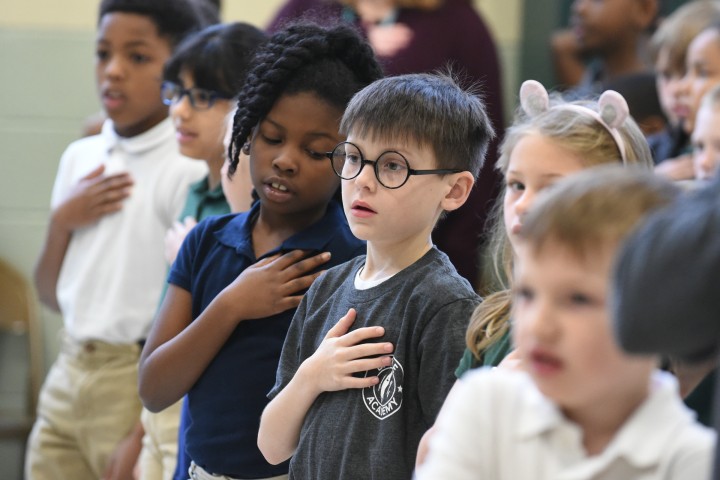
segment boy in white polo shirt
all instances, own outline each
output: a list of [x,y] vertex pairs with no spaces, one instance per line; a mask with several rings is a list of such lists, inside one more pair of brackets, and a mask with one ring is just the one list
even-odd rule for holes
[[69,479],[125,478],[136,461],[142,433],[139,423],[141,405],[137,389],[137,365],[142,341],[147,334],[156,309],[166,269],[163,253],[163,237],[181,210],[189,184],[200,179],[206,172],[205,164],[180,157],[173,128],[160,94],[163,66],[177,43],[187,34],[201,27],[195,7],[183,0],[104,0],[100,5],[96,51],[96,79],[102,105],[108,118],[99,135],[79,140],[69,145],[61,160],[52,195],[52,210],[47,238],[36,267],[35,282],[42,302],[63,314],[65,331],[60,353],[47,378],[40,395],[37,420],[30,437],[26,462],[26,477],[34,480]]
[[595,167],[561,181],[535,204],[523,223],[514,276],[513,339],[524,371],[511,371],[483,369],[466,374],[448,398],[438,419],[427,460],[417,471],[417,479],[569,480],[680,480],[709,478],[714,440],[713,432],[697,423],[692,412],[683,405],[674,376],[657,370],[656,356],[631,356],[621,351],[612,335],[608,301],[612,264],[620,243],[648,213],[675,200],[678,189],[659,176],[615,167]]

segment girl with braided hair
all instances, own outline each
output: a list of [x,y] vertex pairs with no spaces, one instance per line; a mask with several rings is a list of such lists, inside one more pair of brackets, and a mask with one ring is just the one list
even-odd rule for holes
[[285,335],[301,296],[322,270],[364,253],[364,245],[352,235],[339,202],[335,200],[340,183],[325,154],[345,138],[339,134],[339,123],[346,105],[355,92],[382,76],[370,47],[349,26],[321,27],[311,24],[295,24],[275,34],[256,54],[239,98],[230,148],[230,176],[236,169],[241,151],[249,156],[250,173],[257,200],[248,212],[205,219],[192,230],[184,242],[168,277],[169,287],[141,356],[139,389],[144,405],[152,411],[160,411],[188,394],[189,427],[180,434],[191,462],[188,473],[192,479],[217,478],[286,478],[288,464],[270,465],[265,461],[256,444],[260,414],[268,401],[266,395],[272,386]]

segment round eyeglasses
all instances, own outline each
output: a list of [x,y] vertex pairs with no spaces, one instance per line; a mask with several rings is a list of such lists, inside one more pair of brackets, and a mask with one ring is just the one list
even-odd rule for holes
[[358,176],[366,164],[372,165],[376,178],[381,185],[389,189],[396,189],[402,187],[412,175],[449,174],[463,172],[459,169],[439,169],[419,170],[411,169],[407,160],[403,155],[395,151],[385,151],[375,160],[366,160],[358,146],[350,142],[341,142],[330,152],[325,154],[331,161],[332,167],[337,176],[345,180],[351,180]]
[[164,104],[169,106],[182,100],[183,96],[187,95],[191,105],[195,110],[206,110],[211,108],[217,99],[224,99],[228,100],[234,98],[225,94],[194,87],[189,89],[185,89],[180,85],[173,82],[166,81],[162,83],[161,92],[161,97]]

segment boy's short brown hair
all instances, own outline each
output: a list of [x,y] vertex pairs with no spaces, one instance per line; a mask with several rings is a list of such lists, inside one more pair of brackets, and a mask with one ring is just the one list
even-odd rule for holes
[[476,178],[483,164],[489,143],[495,134],[482,98],[461,88],[451,76],[443,74],[410,74],[380,79],[367,86],[355,95],[349,103],[341,121],[340,132],[346,135],[350,133],[363,137],[399,141],[409,144],[419,144],[430,148],[435,155],[438,168],[470,171]]

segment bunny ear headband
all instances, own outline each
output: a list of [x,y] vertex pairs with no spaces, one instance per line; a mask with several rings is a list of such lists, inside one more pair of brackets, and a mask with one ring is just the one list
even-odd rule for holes
[[520,100],[523,111],[531,117],[535,116],[552,108],[559,108],[572,110],[585,115],[589,115],[606,128],[617,144],[623,164],[626,163],[626,154],[625,143],[618,129],[629,116],[629,109],[625,99],[617,91],[607,90],[601,95],[598,101],[599,113],[592,109],[581,105],[573,104],[563,104],[551,107],[548,94],[542,84],[534,80],[525,80],[520,89]]

